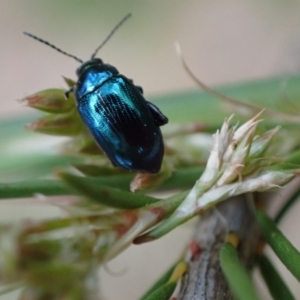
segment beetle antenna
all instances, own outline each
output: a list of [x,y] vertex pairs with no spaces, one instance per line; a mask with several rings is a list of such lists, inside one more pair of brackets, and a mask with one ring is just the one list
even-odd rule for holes
[[74,59],[78,62],[83,63],[83,60],[82,60],[75,56],[64,51],[50,43],[49,42],[42,39],[32,34],[27,32],[24,32],[22,33],[40,42],[49,46],[59,52],[65,55]]
[[112,30],[102,43],[99,45],[91,56],[91,59],[95,58],[95,57],[98,52],[106,43],[119,28],[130,16],[131,18],[131,13],[127,14]]

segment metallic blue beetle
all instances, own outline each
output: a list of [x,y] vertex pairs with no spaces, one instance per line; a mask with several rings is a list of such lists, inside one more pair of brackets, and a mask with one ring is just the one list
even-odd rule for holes
[[69,54],[49,43],[31,34],[24,32],[27,35],[82,63],[76,72],[78,79],[76,86],[65,94],[68,96],[69,92],[74,92],[78,111],[84,123],[97,143],[106,154],[114,166],[118,166],[127,170],[149,173],[157,173],[160,169],[164,152],[163,138],[159,127],[167,123],[168,120],[155,105],[145,100],[142,88],[133,84],[132,80],[120,74],[116,68],[108,64],[104,64],[102,60],[95,57],[100,48],[104,45],[116,30],[123,23],[130,17],[130,13],[116,26],[100,46],[96,50],[88,61],[84,62],[75,56]]

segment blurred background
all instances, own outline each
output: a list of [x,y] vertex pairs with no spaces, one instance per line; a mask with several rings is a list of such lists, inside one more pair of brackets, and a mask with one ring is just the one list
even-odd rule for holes
[[78,63],[72,59],[62,55],[48,47],[23,35],[22,31],[28,31],[85,60],[89,59],[90,55],[114,27],[129,11],[133,16],[118,31],[99,53],[99,57],[118,68],[120,72],[132,79],[144,88],[146,96],[151,98],[151,94],[164,93],[195,87],[183,69],[175,51],[174,43],[179,40],[184,56],[192,70],[205,82],[211,85],[222,84],[265,77],[298,72],[300,67],[300,37],[299,24],[300,2],[291,0],[285,1],[258,0],[196,1],[157,1],[99,1],[60,0],[46,1],[30,0],[26,1],[2,0],[0,4],[0,19],[1,53],[0,57],[1,109],[0,114],[4,116],[28,112],[16,100],[44,88],[65,86],[61,75],[74,78]]
[[[191,69],[202,81],[211,86],[234,83],[247,80],[256,80],[267,77],[283,75],[289,76],[300,71],[300,1],[292,0],[226,0],[207,1],[203,0],[169,0],[127,1],[73,0],[29,0],[25,1],[9,0],[0,0],[0,38],[1,42],[0,55],[0,115],[1,119],[30,113],[30,109],[21,105],[17,100],[25,96],[46,88],[65,87],[61,75],[75,79],[75,73],[78,63],[46,46],[23,35],[22,31],[28,31],[85,60],[89,59],[90,55],[104,39],[115,25],[128,13],[132,13],[131,19],[124,24],[99,53],[99,57],[118,68],[120,72],[144,88],[145,97],[151,100],[151,95],[169,93],[187,89],[197,88],[184,71],[176,53],[174,45],[175,41],[179,41],[184,56]],[[134,246],[108,265],[108,270],[101,271],[101,284],[103,288],[103,299],[137,299],[157,277],[176,259],[183,249],[190,236],[192,226],[186,225],[157,242],[140,246]],[[20,201],[11,204],[2,204],[0,217],[9,220],[20,217],[20,210],[27,217],[35,216],[44,217],[57,214],[59,210],[40,203],[29,208],[24,202]],[[297,219],[297,211],[294,217],[282,223],[282,229],[295,245],[300,249],[300,238],[296,231],[293,220]],[[300,288],[283,268],[282,269],[293,286],[294,295],[300,295]],[[17,299],[13,294],[0,299]]]

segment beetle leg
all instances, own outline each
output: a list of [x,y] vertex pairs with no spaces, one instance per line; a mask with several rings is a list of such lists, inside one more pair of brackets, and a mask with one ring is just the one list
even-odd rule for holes
[[74,87],[71,87],[70,89],[65,92],[65,96],[68,100],[69,97],[69,94],[74,92]]
[[150,102],[148,101],[146,101],[146,102],[154,120],[157,126],[161,126],[166,124],[168,123],[168,119],[159,109],[159,108]]

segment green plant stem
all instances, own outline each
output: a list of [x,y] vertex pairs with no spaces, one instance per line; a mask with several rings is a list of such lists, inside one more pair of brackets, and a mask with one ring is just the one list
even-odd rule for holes
[[259,265],[260,271],[268,287],[270,293],[274,299],[275,300],[295,300],[294,296],[292,294],[281,277],[278,272],[268,258],[264,255],[262,255],[259,259]]
[[256,218],[259,226],[261,230],[263,236],[265,240],[271,247],[278,257],[287,268],[296,277],[299,282],[300,280],[300,254],[298,250],[293,246],[281,232],[276,225],[261,209],[256,212]]
[[226,278],[229,284],[232,291],[238,300],[259,300],[260,298],[255,290],[250,278],[248,274],[244,268],[239,261],[237,252],[235,248],[230,243],[226,243],[221,247],[220,258],[221,267]]

